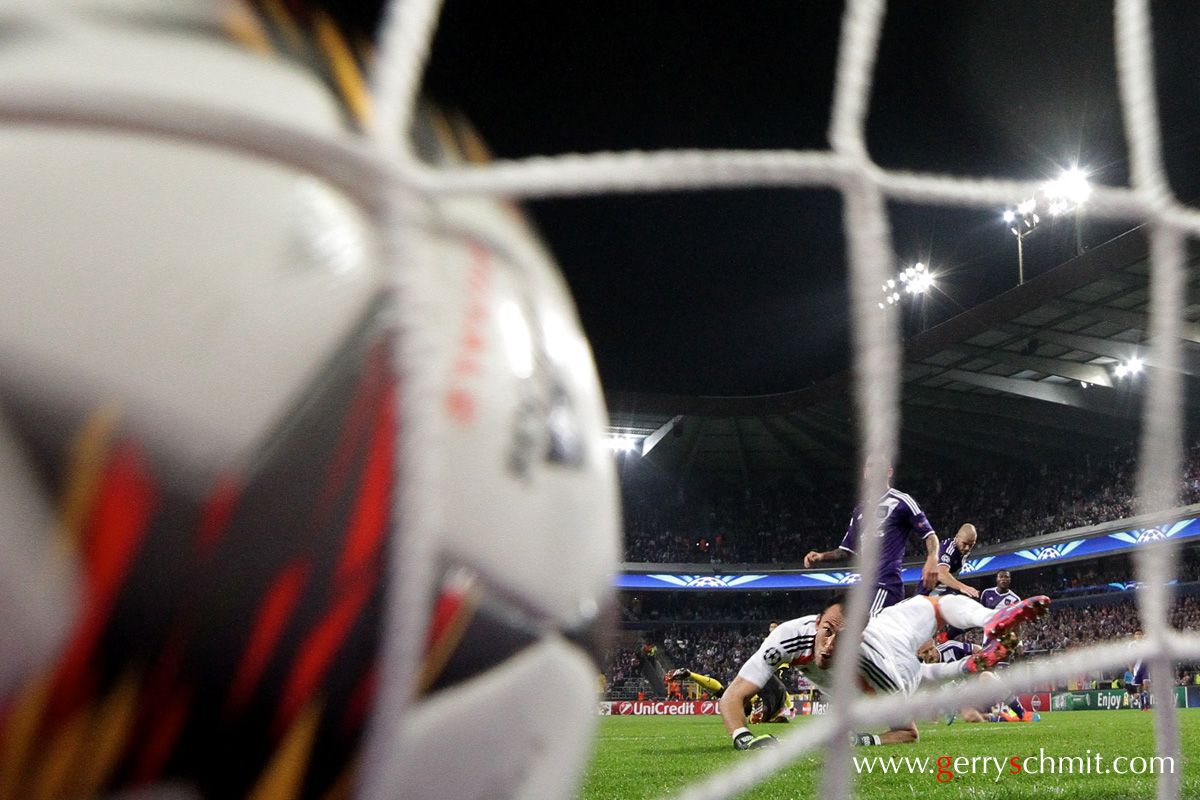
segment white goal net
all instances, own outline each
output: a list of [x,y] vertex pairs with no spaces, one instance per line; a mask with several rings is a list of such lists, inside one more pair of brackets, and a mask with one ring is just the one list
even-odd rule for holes
[[[377,107],[373,149],[306,135],[286,126],[197,106],[145,103],[118,91],[82,97],[36,86],[0,88],[0,120],[136,130],[240,150],[311,171],[355,199],[386,229],[396,211],[396,190],[430,194],[541,198],[604,193],[775,186],[830,188],[842,194],[851,286],[855,394],[862,433],[861,452],[874,455],[872,471],[858,491],[863,507],[882,494],[888,465],[897,460],[901,347],[896,315],[878,313],[878,287],[890,277],[894,253],[886,208],[888,200],[992,209],[1034,194],[1041,186],[1032,182],[909,173],[886,169],[873,162],[866,143],[866,118],[886,5],[882,0],[847,0],[841,31],[828,149],[804,151],[674,151],[557,155],[476,165],[434,167],[419,160],[408,138],[440,9],[439,0],[397,0],[387,9],[372,84]],[[1187,240],[1200,236],[1200,213],[1179,202],[1168,185],[1161,151],[1148,0],[1115,0],[1115,44],[1131,181],[1126,188],[1094,187],[1088,210],[1095,217],[1146,225],[1150,244],[1152,360],[1161,367],[1148,373],[1137,484],[1140,514],[1173,509],[1183,458],[1182,388],[1180,364]],[[854,787],[848,732],[909,719],[920,709],[996,701],[996,686],[973,681],[908,697],[864,698],[858,693],[852,658],[838,663],[831,713],[805,727],[805,736],[792,737],[683,792],[688,799],[729,797],[752,786],[811,750],[825,749],[821,798],[849,798]],[[1082,671],[1124,666],[1132,656],[1147,660],[1152,686],[1172,686],[1175,661],[1200,659],[1200,635],[1184,635],[1170,628],[1167,583],[1175,577],[1170,540],[1137,549],[1138,607],[1146,637],[1132,649],[1124,643],[1101,644],[1007,670],[1002,694],[1021,692]],[[386,798],[387,742],[368,741],[360,796],[373,800]],[[1157,755],[1181,760],[1178,716],[1173,702],[1158,702],[1154,708]],[[852,588],[844,638],[856,641],[865,623],[872,584],[862,581]],[[879,553],[875,537],[865,537],[857,570],[872,574]],[[1177,771],[1158,775],[1158,798],[1181,798]],[[423,620],[409,619],[395,635],[419,636]],[[387,674],[412,674],[415,664],[388,665]],[[402,587],[411,596],[420,596],[428,586]]]
[[[842,193],[851,282],[855,391],[864,453],[874,454],[875,470],[858,492],[863,508],[882,493],[886,468],[897,456],[900,344],[894,316],[877,313],[877,287],[889,278],[893,249],[885,205],[888,199],[971,207],[999,207],[1035,193],[1037,185],[996,179],[972,179],[886,170],[873,162],[866,144],[866,118],[886,5],[882,0],[849,0],[842,22],[828,151],[663,151],[551,156],[495,163],[489,166],[436,171],[420,164],[399,132],[408,131],[439,10],[436,0],[411,0],[393,4],[384,30],[375,87],[381,102],[380,127],[408,180],[433,192],[480,192],[525,198],[615,192],[779,186],[832,188]],[[1131,167],[1129,188],[1096,187],[1091,212],[1099,217],[1147,225],[1150,239],[1152,357],[1164,367],[1151,374],[1144,409],[1137,487],[1140,514],[1173,508],[1182,460],[1181,382],[1179,377],[1180,341],[1187,237],[1200,234],[1200,214],[1178,202],[1167,183],[1160,143],[1148,1],[1117,0],[1115,41],[1121,105]],[[821,797],[848,797],[853,784],[847,732],[874,724],[903,721],[931,703],[927,691],[910,698],[857,699],[851,659],[839,665],[832,712],[780,746],[684,792],[687,798],[724,798],[748,788],[809,750],[826,747]],[[1174,576],[1169,543],[1139,549],[1137,576],[1144,586],[1137,597],[1145,634],[1138,656],[1148,660],[1153,686],[1172,686],[1173,661],[1200,656],[1200,637],[1177,634],[1169,627],[1167,584]],[[1087,668],[1109,668],[1126,664],[1132,653],[1124,643],[1092,646],[1055,659],[1020,666],[1006,672],[1006,686],[1019,692]],[[1155,731],[1159,756],[1179,758],[1179,724],[1173,702],[1156,704]],[[845,637],[853,641],[865,623],[871,585],[862,581],[852,589]],[[937,705],[993,700],[985,684],[971,683],[938,691]],[[1180,797],[1178,773],[1159,775],[1158,798]],[[878,555],[874,537],[865,538],[858,569],[872,573]]]

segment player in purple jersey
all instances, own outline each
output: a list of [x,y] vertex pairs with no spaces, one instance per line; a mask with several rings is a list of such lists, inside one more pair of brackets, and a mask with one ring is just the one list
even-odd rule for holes
[[984,590],[979,599],[981,604],[988,608],[993,609],[1015,604],[1021,600],[1020,596],[1011,590],[1011,573],[1007,570],[1000,570],[996,576],[996,586]]
[[[1127,692],[1133,695],[1134,707],[1138,707],[1144,710],[1150,710],[1150,683],[1148,671],[1148,665],[1139,657],[1134,663],[1130,664],[1128,669],[1132,676],[1131,680],[1126,683]],[[1140,643],[1143,637],[1143,631],[1139,629],[1133,635],[1133,639],[1129,642],[1130,647]]]
[[[876,592],[870,610],[871,618],[877,615],[884,609],[905,599],[901,571],[906,544],[911,533],[923,537],[926,548],[926,559],[922,571],[922,585],[931,590],[938,584],[938,539],[926,516],[912,497],[889,486],[893,472],[890,468],[887,475],[889,487],[876,508],[876,532],[882,539],[876,576]],[[837,549],[825,552],[811,551],[805,556],[804,567],[809,568],[818,563],[833,563],[847,560],[856,553],[860,522],[863,518],[862,508],[856,507],[844,538]],[[864,471],[864,478],[872,463],[869,458]]]
[[[952,639],[937,644],[932,639],[925,642],[918,651],[918,656],[923,663],[954,663],[980,652],[981,646]],[[958,716],[966,723],[994,721],[1002,718],[994,708],[992,714],[986,715],[979,709],[972,707],[963,707],[956,712],[952,711],[947,724],[952,724]],[[1020,720],[1025,716],[1025,709],[1016,695],[1010,695],[1000,706],[1008,706]],[[986,673],[980,677],[985,680],[999,680],[993,673]]]
[[967,523],[960,527],[956,535],[941,542],[938,551],[938,585],[931,590],[922,585],[916,590],[920,594],[927,594],[933,596],[940,596],[944,594],[962,594],[974,598],[979,598],[979,591],[957,579],[957,575],[961,568],[966,557],[975,546],[977,539],[977,532],[974,525]]
[[[987,608],[992,609],[1002,608],[1020,602],[1021,598],[1016,593],[1011,591],[1011,573],[1007,570],[1002,570],[997,573],[996,580],[996,587],[985,589],[978,597],[980,603]],[[949,627],[940,640],[954,639],[963,635],[967,631]]]

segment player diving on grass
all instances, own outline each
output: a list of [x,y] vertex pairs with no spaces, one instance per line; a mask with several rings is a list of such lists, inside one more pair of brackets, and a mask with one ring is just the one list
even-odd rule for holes
[[[987,715],[975,707],[963,707],[956,712],[951,711],[947,724],[952,724],[958,716],[966,723],[975,723],[993,721],[1020,721],[1026,719],[1026,711],[1016,695],[1010,695],[1003,703],[997,704]],[[923,643],[917,654],[921,661],[928,664],[945,663],[954,663],[973,655],[981,650],[981,646],[952,639],[940,644],[931,639]],[[993,673],[987,672],[979,676],[983,680],[1000,681]],[[1003,662],[998,662],[996,666],[1001,666]]]
[[[938,585],[938,565],[939,543],[937,536],[923,511],[911,496],[890,487],[893,471],[889,469],[887,475],[889,487],[879,502],[876,512],[877,533],[882,539],[876,578],[876,589],[869,616],[874,617],[886,608],[903,601],[904,593],[901,571],[905,548],[910,535],[919,535],[924,541],[927,556],[922,571],[921,585],[931,591]],[[819,563],[833,563],[846,561],[856,553],[858,538],[864,518],[862,507],[856,507],[847,530],[838,548],[826,552],[810,551],[804,558],[804,568],[810,568]],[[868,458],[864,471],[865,478],[873,462]]]
[[[764,685],[754,695],[746,697],[743,704],[743,714],[748,716],[751,724],[764,723],[789,723],[793,714],[793,704],[791,696],[782,680],[781,675],[790,665],[784,662],[773,672]],[[685,668],[678,668],[667,675],[669,680],[691,680],[706,690],[715,699],[720,699],[723,695],[726,687],[716,678],[691,671]]]
[[[1003,660],[1016,640],[1016,627],[1023,621],[1038,617],[1048,609],[1050,599],[1039,596],[993,612],[966,596],[950,595],[941,597],[917,596],[885,609],[869,620],[857,649],[859,685],[866,693],[913,693],[921,681],[943,681],[986,670]],[[769,734],[755,736],[747,726],[744,702],[768,683],[778,665],[787,661],[821,689],[828,690],[832,681],[829,675],[843,623],[841,599],[834,598],[819,614],[790,620],[777,627],[743,666],[719,701],[720,712],[735,749],[743,750],[769,746],[777,740]],[[952,663],[922,663],[916,653],[944,622],[963,628],[982,627],[993,642],[968,657]],[[855,745],[914,743],[920,738],[914,721],[880,734],[852,734]]]
[[[782,680],[783,673],[791,666],[787,661],[777,666],[765,685],[754,695],[746,698],[744,705],[744,713],[749,715],[750,723],[788,723],[793,715],[793,704],[791,696]],[[726,687],[719,680],[713,677],[694,672],[686,668],[678,668],[667,674],[666,681],[690,680],[704,689],[715,699],[721,699]],[[769,634],[779,626],[779,622],[771,622],[769,629]]]

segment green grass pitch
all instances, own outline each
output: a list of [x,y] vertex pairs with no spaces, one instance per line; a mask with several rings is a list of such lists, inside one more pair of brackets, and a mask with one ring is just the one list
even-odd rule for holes
[[[1115,762],[1118,769],[1143,768],[1147,773],[1121,775],[1110,772],[1116,758],[1154,757],[1153,714],[1129,710],[1060,712],[1048,713],[1037,723],[919,724],[921,739],[917,745],[859,748],[853,754],[859,758],[894,758],[901,772],[883,773],[880,766],[858,777],[856,797],[862,800],[896,800],[919,797],[941,800],[1004,800],[1052,798],[1056,800],[1147,800],[1155,796],[1156,776],[1149,774],[1149,764],[1126,761]],[[681,788],[754,753],[734,751],[718,716],[614,716],[600,718],[592,761],[587,769],[580,795],[581,800],[630,800],[677,795]],[[817,797],[822,756],[808,753],[767,782],[741,797],[771,799]],[[1200,798],[1200,709],[1179,711],[1183,759],[1174,769],[1182,777],[1182,798]],[[1042,750],[1048,759],[1079,757],[1091,759],[1084,767],[1081,760],[1062,763],[1073,772],[1049,774],[1011,773],[1010,758],[1032,756],[1035,770]],[[900,765],[906,756],[912,765],[925,758],[925,770],[937,770],[939,758],[946,758],[954,778],[938,782],[936,773],[913,774]],[[805,719],[797,723],[754,727],[756,733],[770,732],[782,739],[804,735]],[[974,758],[974,768],[955,769],[954,758]],[[997,762],[1004,762],[997,782]]]

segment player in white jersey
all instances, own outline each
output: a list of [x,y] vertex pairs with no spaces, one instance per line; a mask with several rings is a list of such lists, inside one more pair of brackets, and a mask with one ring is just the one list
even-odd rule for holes
[[731,684],[725,689],[720,701],[720,710],[727,730],[731,735],[736,749],[754,749],[774,743],[775,737],[768,735],[755,737],[748,729],[745,708],[749,699],[773,681],[777,667],[788,662],[816,685],[828,687],[830,682],[824,675],[830,666],[837,634],[842,628],[841,598],[836,598],[819,614],[790,620],[777,625],[764,641],[757,652],[747,660]]
[[[937,598],[918,596],[886,608],[868,622],[859,648],[859,686],[869,693],[913,692],[921,681],[941,681],[989,668],[1006,658],[1015,625],[1044,613],[1050,603],[1048,598],[1038,597],[992,612],[966,596],[953,595]],[[829,672],[842,622],[842,605],[837,598],[818,615],[791,620],[780,625],[744,665],[721,699],[721,715],[737,749],[751,749],[771,744],[775,738],[769,735],[755,737],[746,726],[743,702],[767,683],[777,665],[787,660],[817,686],[829,689]],[[967,628],[982,627],[995,641],[969,658],[949,664],[922,664],[916,653],[944,622]],[[919,738],[914,722],[880,734],[855,734],[855,744],[885,744],[915,742]]]

